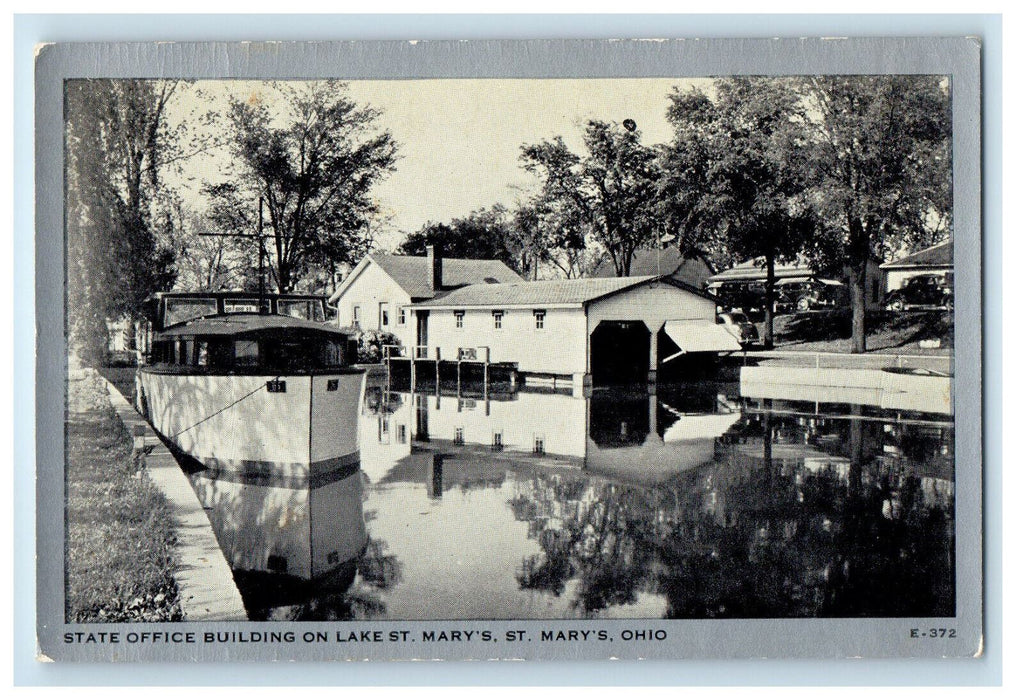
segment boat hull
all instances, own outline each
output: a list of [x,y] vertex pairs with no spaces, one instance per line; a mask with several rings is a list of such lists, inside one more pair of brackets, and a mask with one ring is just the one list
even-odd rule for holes
[[365,377],[362,371],[296,375],[183,374],[143,369],[139,375],[144,410],[154,428],[180,450],[210,469],[247,475],[303,478],[324,475],[351,468],[359,462],[358,417]]

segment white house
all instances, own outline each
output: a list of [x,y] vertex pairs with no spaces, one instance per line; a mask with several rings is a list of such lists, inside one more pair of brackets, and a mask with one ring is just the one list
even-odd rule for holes
[[416,345],[416,325],[411,310],[412,303],[430,299],[438,294],[470,284],[490,281],[504,283],[521,281],[520,277],[502,262],[494,260],[443,259],[429,246],[425,257],[369,254],[356,266],[330,298],[328,302],[338,310],[338,322],[340,326],[390,332],[397,336],[405,347],[410,348]]

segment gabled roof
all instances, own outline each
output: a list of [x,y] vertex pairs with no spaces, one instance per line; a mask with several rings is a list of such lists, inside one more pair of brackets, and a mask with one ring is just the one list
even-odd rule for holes
[[916,252],[899,259],[883,264],[881,268],[888,269],[902,267],[952,266],[952,242],[948,241]]
[[658,278],[651,276],[639,277],[567,279],[497,284],[476,284],[457,289],[416,305],[422,307],[492,307],[517,306],[578,305],[610,295]]
[[[330,298],[331,303],[336,302],[364,268],[372,263],[376,264],[413,299],[430,299],[436,294],[432,287],[432,269],[426,256],[404,256],[373,253],[363,259]],[[485,260],[442,258],[442,287],[453,288],[492,280],[496,283],[509,283],[522,281],[520,277],[504,263],[498,260]]]
[[[711,266],[701,256],[685,257],[674,246],[663,249],[639,249],[634,255],[630,269],[630,276],[656,276],[671,275],[692,285],[699,286],[713,273]],[[616,277],[613,264],[609,261],[605,261],[592,272],[592,278]]]

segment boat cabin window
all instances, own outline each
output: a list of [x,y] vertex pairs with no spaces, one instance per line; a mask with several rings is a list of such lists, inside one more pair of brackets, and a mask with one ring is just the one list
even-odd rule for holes
[[232,313],[259,313],[259,304],[258,299],[224,299],[224,312],[229,314]]
[[278,299],[278,314],[322,323],[325,319],[324,312],[321,302],[317,300]]
[[259,362],[258,342],[250,340],[236,340],[234,343],[234,352],[235,366],[242,367],[258,366]]
[[271,372],[320,370],[345,366],[346,349],[341,339],[313,337],[245,339],[233,339],[217,337],[206,337],[186,338],[158,341],[153,344],[152,360],[159,363],[215,369],[264,370]]
[[184,322],[193,319],[217,313],[217,298],[209,298],[192,298],[166,299],[165,303],[164,326],[168,326]]

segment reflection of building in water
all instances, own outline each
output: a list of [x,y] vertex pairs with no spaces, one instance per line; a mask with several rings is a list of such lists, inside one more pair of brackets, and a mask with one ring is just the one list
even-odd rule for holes
[[303,579],[313,579],[333,571],[361,555],[368,541],[363,514],[363,487],[358,466],[315,479],[290,480],[275,478],[244,478],[237,475],[202,471],[191,474],[193,487],[208,514],[222,551],[233,569],[240,571],[284,574]]
[[[368,386],[360,430],[363,468],[374,483],[390,471],[417,463],[413,470],[428,479],[433,488],[445,480],[435,475],[460,457],[485,470],[484,462],[509,462],[517,460],[539,464],[582,467],[600,475],[641,483],[655,483],[713,460],[715,440],[740,418],[711,384],[666,394],[596,392],[591,398],[551,392],[538,393],[522,390],[498,400],[461,395],[388,392],[385,386]],[[416,449],[443,454],[442,460],[416,456]],[[397,463],[411,454],[411,462]]]

